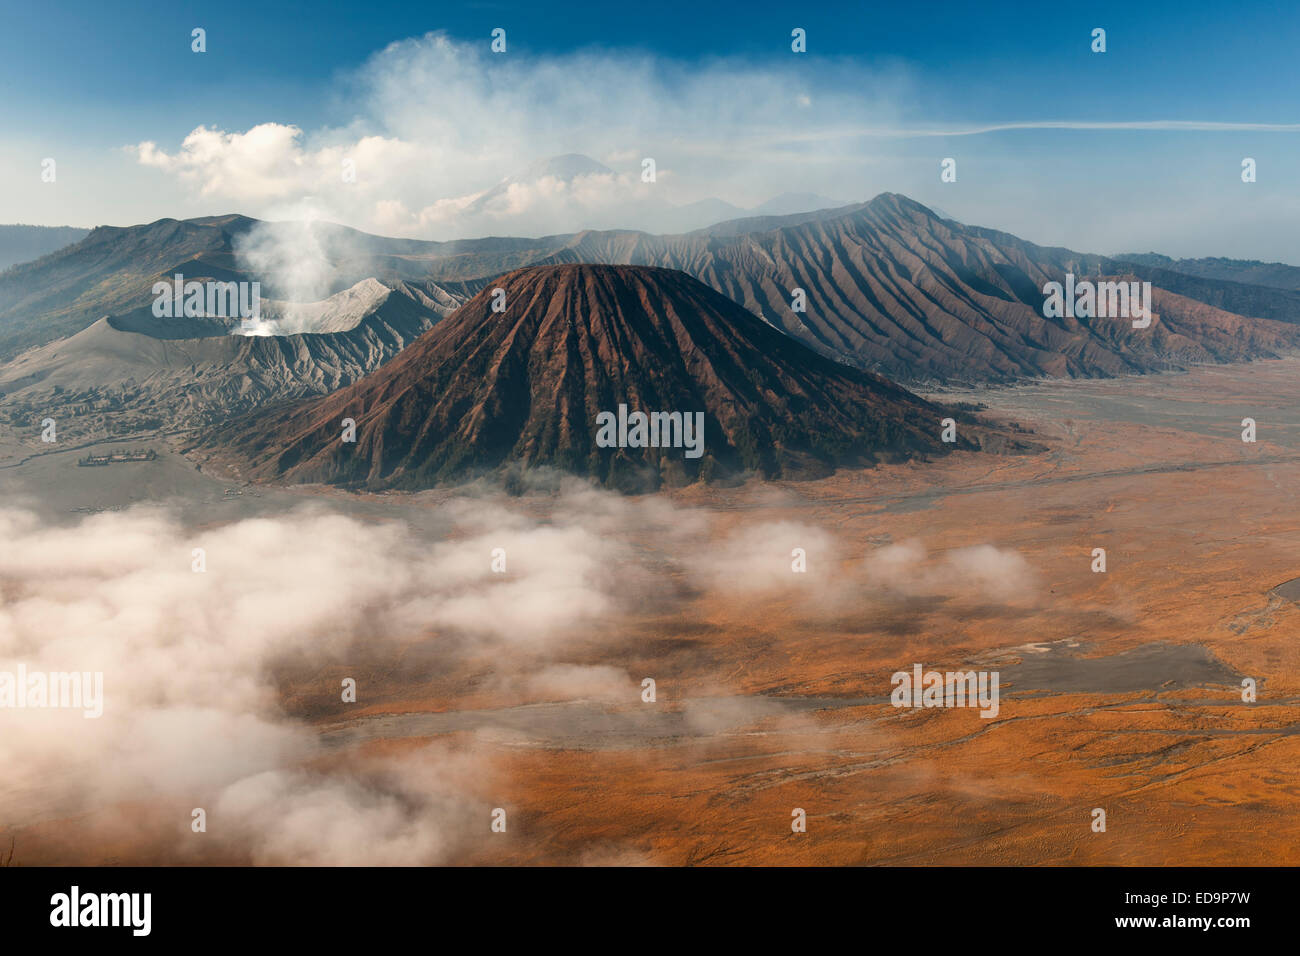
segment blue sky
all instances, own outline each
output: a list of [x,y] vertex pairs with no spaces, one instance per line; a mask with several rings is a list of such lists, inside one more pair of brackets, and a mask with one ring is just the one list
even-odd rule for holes
[[[456,232],[534,232],[556,214],[555,197],[523,197],[533,214],[476,223],[452,215],[458,202],[547,154],[581,151],[631,178],[641,153],[659,152],[664,199],[677,203],[715,196],[745,207],[790,188],[859,201],[886,189],[908,193],[970,221],[1006,229],[1037,241],[1103,252],[1153,248],[1179,255],[1228,255],[1300,261],[1300,231],[1289,227],[1300,210],[1300,132],[1253,129],[1019,129],[960,136],[897,135],[1051,121],[1082,123],[1148,122],[1300,124],[1300,12],[1284,4],[955,4],[579,3],[519,4],[279,3],[16,3],[0,1],[0,220],[91,225],[234,210],[283,217],[302,211],[379,231],[444,238]],[[264,124],[300,130],[297,141],[276,140],[288,164],[324,168],[368,137],[381,139],[356,195],[283,179],[235,181],[245,167],[212,154],[254,148],[246,141],[181,144],[198,127],[236,137]],[[613,223],[628,206],[612,187],[583,198],[589,209],[605,202]],[[39,161],[49,155],[60,161],[56,188],[40,190]],[[508,52],[495,59],[484,55],[493,27],[507,29]],[[936,164],[948,155],[958,159],[958,182],[940,185]],[[1239,164],[1246,155],[1258,160],[1259,182],[1241,184]],[[208,53],[192,54],[188,35],[195,25],[207,29]],[[791,54],[790,29],[807,30],[808,54]],[[417,40],[432,31],[456,52],[431,52]],[[1107,29],[1107,53],[1090,51],[1092,28]],[[153,163],[141,159],[143,143],[154,144]],[[593,86],[610,106],[592,105]]]

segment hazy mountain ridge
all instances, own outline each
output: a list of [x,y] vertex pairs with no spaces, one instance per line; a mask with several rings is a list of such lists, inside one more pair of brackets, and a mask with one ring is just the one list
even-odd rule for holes
[[0,273],[12,266],[40,258],[83,239],[91,230],[64,226],[60,227],[13,224],[0,226]]
[[[366,279],[378,278],[392,285],[409,278],[435,301],[460,302],[478,289],[455,281],[431,284],[424,268],[410,266],[433,256],[452,256],[474,247],[475,242],[437,243],[374,236],[334,224],[264,223],[238,214],[182,221],[167,219],[132,227],[98,226],[81,242],[0,274],[0,359],[81,331],[105,314],[120,315],[153,305],[155,281],[171,282],[177,273],[189,281],[260,281],[264,298],[293,298],[278,275],[253,269],[240,251],[240,243],[255,232],[289,250],[306,233],[329,260],[329,275],[319,293],[322,297],[339,293]],[[493,245],[496,250],[510,247],[510,239]]]
[[1283,263],[1213,257],[1176,259],[1155,253],[1126,253],[1112,257],[1116,260],[1162,269],[1200,279],[1217,280],[1273,288],[1295,292],[1300,291],[1300,267]]
[[[1241,361],[1280,354],[1300,345],[1300,326],[1238,322],[1240,316],[1300,324],[1300,292],[1194,277],[1152,265],[1035,244],[1006,233],[947,220],[907,197],[885,193],[866,203],[791,215],[742,218],[675,235],[587,230],[569,235],[434,242],[377,237],[332,224],[259,223],[238,215],[96,231],[80,244],[0,276],[0,355],[76,332],[103,314],[123,314],[145,305],[152,280],[182,270],[187,277],[262,280],[264,296],[274,297],[283,278],[274,267],[254,270],[240,250],[254,236],[293,265],[299,245],[308,247],[333,294],[368,278],[420,287],[435,302],[464,301],[509,271],[529,266],[586,263],[645,265],[681,270],[704,282],[822,354],[905,381],[947,383],[1005,381],[1044,376],[1088,377],[1162,370],[1199,362]],[[1174,306],[1147,331],[1119,319],[1056,319],[1043,316],[1043,285],[1068,273],[1095,278],[1127,275],[1218,309],[1186,323],[1187,308]],[[806,292],[807,312],[792,311],[794,289]]]
[[1300,323],[1300,291],[1219,279],[1204,278],[1160,267],[1115,260],[1107,260],[1115,270],[1131,272],[1165,290],[1241,316],[1269,319],[1288,324]]

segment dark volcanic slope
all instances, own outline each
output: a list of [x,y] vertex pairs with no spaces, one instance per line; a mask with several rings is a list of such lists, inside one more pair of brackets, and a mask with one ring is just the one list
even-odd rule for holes
[[[205,438],[201,450],[253,477],[414,489],[516,466],[553,466],[628,490],[755,470],[767,477],[802,478],[827,474],[837,464],[858,464],[953,448],[940,442],[940,420],[948,413],[881,378],[825,359],[766,325],[732,301],[681,272],[641,267],[577,265],[521,269],[495,283],[506,292],[506,312],[492,313],[492,289],[485,290],[371,376],[330,396],[245,418]],[[616,410],[621,402],[632,411],[705,412],[704,456],[688,460],[682,448],[598,448],[597,413]],[[972,447],[989,432],[963,425],[960,446]],[[356,443],[341,442],[341,422],[347,417],[357,421]]]

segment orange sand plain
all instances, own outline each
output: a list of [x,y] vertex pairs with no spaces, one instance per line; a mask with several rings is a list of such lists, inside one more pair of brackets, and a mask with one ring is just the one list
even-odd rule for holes
[[[667,607],[608,622],[573,641],[567,660],[656,678],[658,701],[583,704],[588,731],[475,733],[476,723],[421,725],[423,718],[545,704],[493,684],[493,661],[473,655],[425,661],[420,640],[359,666],[280,674],[286,709],[345,741],[328,760],[440,745],[473,748],[493,769],[469,787],[476,802],[508,809],[508,832],[490,833],[486,816],[463,822],[451,863],[490,864],[1297,864],[1300,856],[1300,608],[1268,592],[1300,572],[1300,361],[1285,360],[1118,381],[1038,385],[969,395],[1034,430],[1050,450],[1021,458],[972,454],[838,475],[822,482],[681,491],[673,499],[721,513],[719,533],[758,520],[816,525],[833,533],[841,552],[829,570],[811,553],[807,584],[755,597],[700,590],[677,568],[677,593]],[[1004,600],[973,593],[822,599],[816,588],[884,543],[923,541],[929,566],[954,549],[985,544],[1020,554],[1033,571],[1033,588]],[[153,808],[119,807],[103,819],[47,821],[20,832],[24,863],[189,863],[168,851]],[[897,710],[888,703],[889,675],[917,663],[938,669],[1001,668],[1001,708],[995,720],[961,709]],[[1041,654],[1121,661],[1084,690],[1016,679],[1017,662]],[[319,680],[359,673],[371,691],[364,706],[314,709],[305,702]],[[1199,655],[1220,678],[1186,679],[1161,667]],[[1240,420],[1258,420],[1259,442],[1242,443]],[[1258,681],[1258,702],[1242,703],[1240,678]],[[807,811],[807,833],[791,832],[793,808]],[[1107,549],[1107,573],[1090,570],[1096,547]],[[1094,807],[1106,810],[1106,832],[1092,831]],[[100,839],[87,843],[81,826],[95,823]],[[1106,685],[1106,673],[1126,675],[1120,690]],[[377,717],[407,715],[378,730]],[[246,862],[217,852],[206,861]],[[653,556],[657,541],[634,542]]]

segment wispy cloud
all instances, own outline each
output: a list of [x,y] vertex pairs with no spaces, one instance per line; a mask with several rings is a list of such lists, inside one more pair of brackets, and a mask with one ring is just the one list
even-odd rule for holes
[[1042,121],[1018,121],[959,127],[885,127],[861,128],[831,132],[830,135],[842,137],[889,137],[894,138],[975,136],[1007,131],[1028,130],[1114,130],[1192,132],[1276,132],[1293,133],[1300,132],[1300,124],[1170,120],[1099,121],[1046,120]]

